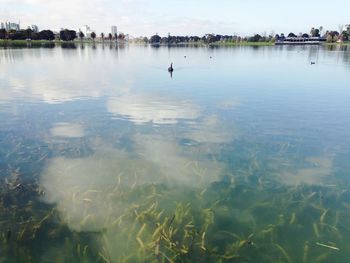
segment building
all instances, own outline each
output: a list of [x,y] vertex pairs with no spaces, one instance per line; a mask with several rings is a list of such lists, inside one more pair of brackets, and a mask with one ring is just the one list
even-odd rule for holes
[[19,23],[5,22],[6,23],[1,23],[1,28],[7,29],[5,30],[7,31],[13,30],[17,31],[20,30],[20,25]]
[[326,38],[320,37],[287,37],[281,36],[283,37],[276,38],[276,40],[275,44],[277,45],[281,45],[285,44],[290,45],[303,45],[308,44],[306,45],[315,44],[319,44],[326,41]]
[[39,29],[37,25],[32,25],[31,28],[33,31],[33,32],[37,32],[35,33],[39,32]]
[[86,39],[87,38],[91,38],[91,33],[94,32],[90,27],[91,26],[85,25],[82,27],[82,31],[84,34]]
[[111,26],[111,33],[114,37],[117,33],[117,26]]

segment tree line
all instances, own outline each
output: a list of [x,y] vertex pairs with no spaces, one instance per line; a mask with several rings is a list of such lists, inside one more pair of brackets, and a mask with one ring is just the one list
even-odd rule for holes
[[[201,37],[197,36],[172,36],[162,37],[157,34],[154,35],[149,38],[145,37],[136,38],[135,42],[140,42],[154,44],[167,44],[190,43],[194,43],[199,42],[208,44],[218,42],[275,42],[276,40],[280,40],[286,37],[284,33],[278,34],[274,34],[272,33],[268,35],[266,34],[255,34],[251,36],[244,37],[233,35],[207,34]],[[337,31],[327,31],[323,32],[323,27],[316,28],[312,27],[309,33],[302,33],[296,34],[292,32],[287,35],[287,37],[301,37],[305,38],[314,37],[318,37],[326,39],[327,42],[348,41],[350,40],[350,24],[343,27],[340,26],[341,30]]]
[[135,42],[141,42],[153,44],[169,44],[190,43],[194,43],[199,42],[208,44],[218,42],[239,42],[243,41],[250,42],[272,42],[274,39],[274,37],[270,35],[268,36],[262,36],[258,34],[250,37],[243,37],[235,35],[229,35],[211,34],[207,34],[201,37],[199,36],[174,36],[162,37],[157,34],[149,38],[145,37],[137,38]]
[[[170,34],[166,37],[160,37],[157,33],[149,38],[145,37],[138,38],[134,41],[153,44],[167,44],[190,43],[200,42],[209,44],[217,42],[272,42],[286,38],[284,34],[272,34],[255,34],[252,36],[243,37],[235,35],[207,34],[201,37],[197,36],[171,36]],[[306,38],[311,37],[322,37],[328,42],[335,42],[340,41],[344,42],[350,40],[350,24],[345,26],[339,26],[339,31],[327,31],[323,32],[323,27],[316,28],[312,27],[309,33],[299,33],[298,35],[292,32],[287,35],[287,37],[302,37]],[[6,31],[5,29],[0,29],[0,39],[21,40],[31,39],[32,40],[53,40],[57,37],[52,30],[43,30],[39,32],[35,32],[29,28],[28,29],[15,31],[15,30]],[[73,41],[78,38],[82,40],[86,37],[82,31],[77,32],[74,30],[64,29],[59,32],[57,38],[63,41]],[[127,38],[123,33],[112,35],[110,32],[107,36],[102,32],[100,36],[102,40],[110,40],[123,41]],[[94,42],[97,36],[95,32],[91,32],[90,37]]]
[[31,29],[27,28],[29,29],[21,30],[17,30],[19,31],[13,30],[7,31],[4,29],[0,29],[0,39],[20,40],[32,39],[33,40],[54,40],[55,38],[55,34],[50,30],[43,30],[39,32],[35,32]]
[[[24,30],[14,30],[6,31],[6,29],[0,29],[0,39],[19,40],[50,40],[48,41],[55,40],[56,36],[54,32],[50,30],[43,30],[39,32],[35,32],[29,28]],[[82,40],[86,37],[82,31],[77,32],[74,30],[66,29],[62,29],[59,33],[57,37],[62,41],[73,41],[78,38]],[[110,33],[106,36],[101,32],[101,39],[104,40],[109,39],[110,41],[115,40],[123,41],[127,37],[122,33],[113,35]],[[90,36],[94,41],[97,36],[95,32],[90,33]]]

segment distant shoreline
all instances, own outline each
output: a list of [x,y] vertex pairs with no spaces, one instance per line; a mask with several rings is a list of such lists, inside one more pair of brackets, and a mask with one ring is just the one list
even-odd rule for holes
[[[0,47],[52,47],[56,46],[68,45],[68,46],[73,44],[77,45],[82,44],[87,44],[92,45],[93,41],[82,41],[77,40],[69,42],[69,41],[66,42],[58,40],[30,40],[32,41],[26,40],[8,40],[0,39]],[[208,44],[201,42],[190,42],[173,44],[167,45],[169,44],[155,44],[138,42],[131,42],[127,44],[143,45],[166,46],[198,46],[221,47],[248,46],[272,46],[276,45],[275,42],[248,42],[244,41],[242,42],[216,42]],[[350,46],[350,42],[330,43],[324,42],[317,45],[326,46]],[[116,45],[114,41],[113,42],[97,40],[96,39],[95,44]],[[116,43],[119,44],[126,44],[124,43]]]

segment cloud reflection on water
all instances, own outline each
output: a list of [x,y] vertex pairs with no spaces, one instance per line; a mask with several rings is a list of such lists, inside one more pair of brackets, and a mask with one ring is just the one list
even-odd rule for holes
[[52,136],[57,137],[75,138],[79,138],[84,136],[84,129],[82,125],[74,123],[69,123],[62,122],[58,123],[55,123],[53,127],[51,128],[50,132]]
[[138,124],[141,124],[151,122],[155,124],[176,124],[181,119],[197,119],[200,115],[200,108],[189,101],[185,100],[175,99],[168,97],[146,94],[125,94],[118,97],[109,99],[107,103],[107,110],[111,113],[117,116],[123,116]]
[[147,175],[152,175],[157,174],[156,168],[140,159],[133,159],[125,152],[107,147],[97,150],[91,157],[70,159],[63,157],[54,158],[48,162],[46,168],[41,175],[40,183],[45,190],[45,201],[49,203],[53,203],[57,204],[57,208],[60,212],[70,228],[79,231],[98,231],[105,227],[109,218],[117,216],[125,205],[122,199],[119,203],[109,200],[120,184],[130,186],[135,183],[139,183],[139,180],[144,182],[148,180]]
[[111,219],[117,217],[131,204],[132,200],[121,198],[117,203],[114,198],[121,188],[131,189],[136,186],[155,184],[164,184],[170,187],[176,185],[196,187],[207,185],[211,182],[217,180],[223,169],[223,165],[204,158],[204,156],[198,157],[198,153],[187,152],[175,141],[164,138],[140,134],[133,137],[135,151],[127,152],[107,146],[99,146],[91,156],[83,158],[73,158],[59,157],[51,159],[41,175],[40,182],[45,191],[45,202],[57,204],[57,208],[71,229],[82,231],[97,231],[107,227]]
[[205,117],[204,117],[199,121],[190,125],[190,129],[185,132],[186,137],[201,143],[223,143],[232,141],[234,139],[234,135],[231,130],[229,130],[225,123],[219,119],[217,115],[210,115]]
[[305,159],[307,166],[302,168],[300,168],[294,171],[286,171],[281,174],[280,178],[284,184],[295,185],[300,185],[304,184],[311,185],[323,185],[328,182],[332,179],[333,162],[331,158],[327,157],[320,156],[318,157],[309,157]]

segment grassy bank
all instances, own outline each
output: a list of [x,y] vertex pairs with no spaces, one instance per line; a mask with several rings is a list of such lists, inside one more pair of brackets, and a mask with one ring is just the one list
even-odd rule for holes
[[57,42],[53,41],[43,40],[33,40],[29,41],[25,40],[2,40],[4,39],[0,40],[0,47],[54,47]]
[[326,46],[350,46],[350,42],[342,42],[340,43],[325,43]]
[[241,42],[216,42],[209,45],[218,46],[272,46],[276,43],[272,42],[252,42],[245,41]]

